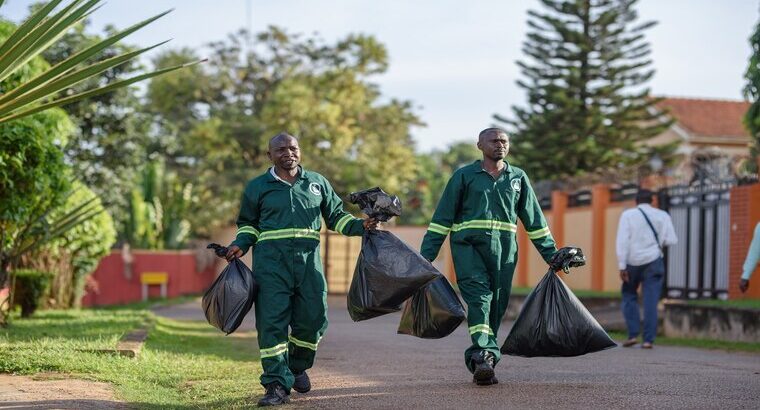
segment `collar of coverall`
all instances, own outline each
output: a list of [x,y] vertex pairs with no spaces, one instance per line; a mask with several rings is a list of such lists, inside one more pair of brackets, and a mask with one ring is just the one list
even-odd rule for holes
[[[282,182],[288,185],[292,185],[291,184],[279,177],[274,170],[274,166],[273,166],[269,168],[269,173],[272,178],[270,178],[269,182]],[[306,179],[306,172],[301,165],[298,165],[299,175],[299,179]]]
[[[482,166],[482,160],[476,160],[475,163],[476,164],[478,165],[478,171],[476,172],[487,172]],[[507,173],[511,173],[512,172],[512,168],[508,161],[504,160],[504,162],[506,165],[506,169],[505,169]]]

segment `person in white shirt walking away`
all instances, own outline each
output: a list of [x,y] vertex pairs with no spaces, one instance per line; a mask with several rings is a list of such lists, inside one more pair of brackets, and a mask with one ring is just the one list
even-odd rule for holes
[[638,298],[638,289],[641,284],[644,311],[642,348],[651,349],[657,332],[658,320],[657,306],[663,285],[663,279],[665,270],[662,247],[677,244],[677,239],[670,215],[664,211],[651,207],[654,192],[640,188],[636,196],[637,207],[622,212],[617,233],[616,250],[622,285],[622,312],[626,322],[629,337],[623,344],[624,348],[637,344],[641,327]]

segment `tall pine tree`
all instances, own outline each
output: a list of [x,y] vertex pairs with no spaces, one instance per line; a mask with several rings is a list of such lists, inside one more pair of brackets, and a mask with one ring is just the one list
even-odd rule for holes
[[749,99],[752,103],[744,118],[744,122],[752,138],[752,143],[750,149],[750,155],[752,160],[747,162],[749,170],[757,173],[760,168],[760,24],[758,24],[753,34],[750,38],[750,42],[752,49],[752,53],[745,76],[747,82],[744,89],[745,97]]
[[528,104],[524,107],[512,107],[514,118],[495,115],[497,121],[507,124],[512,132],[511,149],[517,163],[526,169],[533,178],[539,180],[552,180],[631,169],[647,164],[655,153],[669,165],[675,145],[652,148],[643,143],[666,130],[671,124],[670,118],[654,109],[658,100],[650,96],[650,89],[645,85],[653,76],[649,45],[644,38],[644,33],[654,22],[637,23],[636,0],[541,0],[543,11],[529,11],[529,32],[522,48],[527,58],[517,63],[524,77],[516,83],[527,92]]

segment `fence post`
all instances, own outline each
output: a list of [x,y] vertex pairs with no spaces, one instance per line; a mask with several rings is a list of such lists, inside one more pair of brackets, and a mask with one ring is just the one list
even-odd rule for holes
[[605,247],[608,245],[605,240],[606,222],[606,211],[609,206],[611,199],[610,191],[608,186],[604,184],[595,184],[592,188],[592,232],[591,269],[591,286],[593,290],[602,291],[604,287]]
[[743,297],[760,298],[760,281],[756,280],[757,270],[747,294],[743,294],[739,291],[738,287],[749,245],[751,241],[755,225],[760,221],[760,207],[756,205],[760,202],[760,184],[749,185],[734,187],[730,190],[730,219],[729,274],[728,288],[729,299],[739,299]]

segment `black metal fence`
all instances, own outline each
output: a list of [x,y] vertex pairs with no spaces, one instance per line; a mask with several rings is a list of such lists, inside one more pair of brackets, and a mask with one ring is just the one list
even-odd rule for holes
[[665,249],[666,265],[665,290],[668,297],[675,298],[728,298],[728,280],[730,229],[730,189],[733,184],[728,182],[708,185],[692,186],[674,186],[660,191],[659,200],[661,207],[670,213],[678,240],[678,244]]

